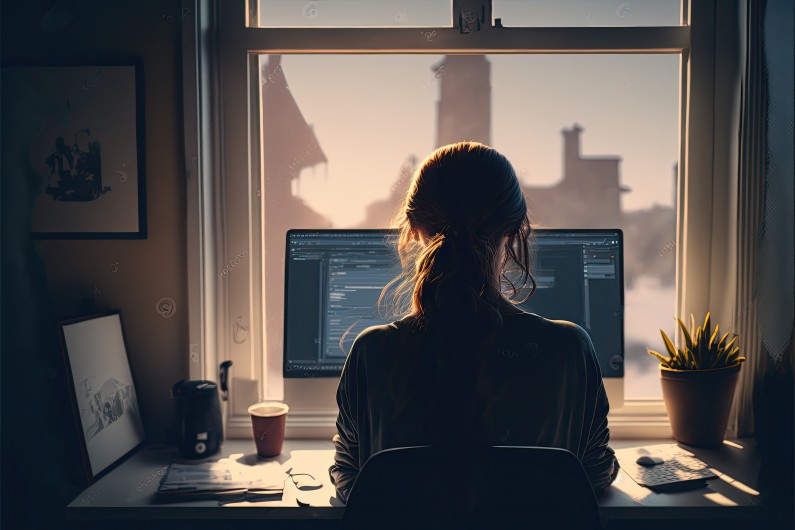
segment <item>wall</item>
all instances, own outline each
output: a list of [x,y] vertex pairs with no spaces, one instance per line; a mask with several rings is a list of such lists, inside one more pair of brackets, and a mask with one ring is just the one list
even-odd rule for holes
[[[54,506],[70,501],[76,489],[70,483],[75,469],[62,463],[73,461],[73,424],[66,405],[66,385],[53,323],[59,319],[84,313],[89,306],[120,309],[147,437],[153,442],[173,441],[173,408],[169,393],[172,383],[187,377],[186,206],[182,140],[181,77],[181,3],[176,0],[37,0],[23,2],[2,0],[2,65],[29,65],[100,64],[134,58],[140,59],[144,73],[146,202],[149,234],[145,240],[106,240],[32,241],[29,236],[30,214],[39,178],[24,159],[2,156],[2,361],[4,481],[9,465],[23,476],[38,469],[47,471]],[[176,313],[168,320],[156,312],[155,303],[164,296],[176,302]],[[3,122],[3,152],[23,135]],[[3,94],[2,116],[14,109],[13,94]],[[15,498],[4,497],[4,502],[25,502],[25,487],[20,487]],[[27,452],[28,460],[19,461],[20,452]]]

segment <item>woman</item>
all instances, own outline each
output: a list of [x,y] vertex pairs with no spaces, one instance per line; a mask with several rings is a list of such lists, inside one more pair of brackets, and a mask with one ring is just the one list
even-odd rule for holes
[[[531,232],[526,203],[514,170],[506,158],[490,147],[474,142],[461,142],[436,149],[417,169],[398,220],[398,250],[404,272],[383,290],[394,294],[398,309],[405,304],[404,317],[390,324],[368,328],[356,338],[344,366],[337,392],[338,414],[335,462],[329,470],[339,498],[345,502],[358,472],[371,455],[386,448],[434,444],[525,445],[567,448],[581,460],[597,494],[611,484],[619,468],[609,441],[607,418],[609,406],[592,342],[584,329],[570,322],[549,320],[516,308],[517,294],[529,285],[531,295],[536,285],[530,273],[529,241]],[[502,286],[511,286],[511,301],[502,294]]]

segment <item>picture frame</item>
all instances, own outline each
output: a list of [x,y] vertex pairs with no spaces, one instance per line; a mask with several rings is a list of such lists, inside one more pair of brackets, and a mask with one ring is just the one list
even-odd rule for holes
[[69,394],[81,455],[84,485],[89,485],[108,472],[136,450],[144,443],[145,437],[134,380],[125,343],[120,311],[112,310],[104,312],[58,322],[59,337],[67,376]]
[[24,136],[3,149],[3,156],[15,158],[19,168],[25,166],[37,189],[31,220],[32,239],[143,239],[147,238],[143,90],[143,74],[139,60],[120,64],[53,66],[5,66],[0,79],[2,90],[14,95],[15,108],[4,109],[4,119],[12,130]]

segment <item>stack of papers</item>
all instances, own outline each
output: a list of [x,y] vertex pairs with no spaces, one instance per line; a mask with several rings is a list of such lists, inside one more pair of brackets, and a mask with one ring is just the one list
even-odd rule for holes
[[229,501],[272,500],[280,499],[283,492],[285,480],[288,476],[277,461],[258,462],[253,464],[242,463],[233,455],[220,461],[191,464],[172,464],[161,480],[157,495],[158,502],[177,502],[181,501],[215,499]]

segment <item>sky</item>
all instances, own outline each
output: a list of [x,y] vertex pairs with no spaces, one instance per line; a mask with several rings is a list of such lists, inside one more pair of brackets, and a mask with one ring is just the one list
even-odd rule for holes
[[[674,185],[673,168],[678,157],[679,55],[514,55],[490,55],[492,98],[492,146],[508,157],[525,185],[552,185],[562,177],[562,129],[577,123],[582,127],[581,148],[584,156],[621,156],[621,182],[633,190],[624,196],[623,208],[631,210],[659,204],[672,206]],[[288,85],[306,119],[311,124],[328,161],[327,167],[305,168],[294,191],[314,209],[331,219],[335,227],[353,226],[363,219],[365,205],[388,196],[403,161],[411,153],[421,160],[435,148],[436,122],[435,106],[443,73],[432,69],[443,57],[435,55],[284,55],[281,64]]]

